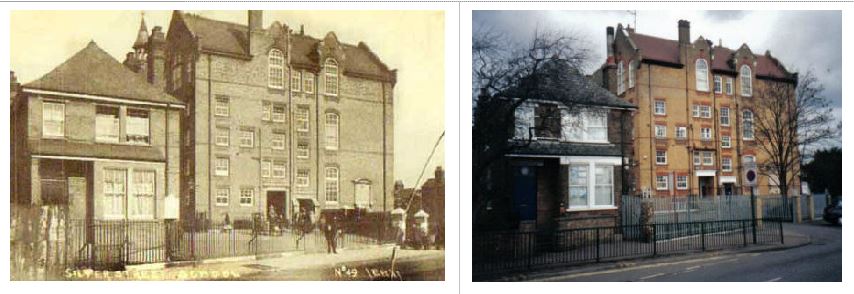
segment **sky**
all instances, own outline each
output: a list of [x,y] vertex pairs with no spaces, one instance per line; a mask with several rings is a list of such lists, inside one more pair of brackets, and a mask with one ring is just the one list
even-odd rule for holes
[[[395,179],[402,180],[407,187],[413,186],[438,138],[444,130],[444,48],[444,12],[438,11],[264,11],[264,28],[278,21],[296,30],[303,24],[306,34],[321,39],[330,31],[334,31],[341,42],[352,44],[364,41],[389,68],[398,70],[398,80],[394,90],[394,169]],[[11,16],[11,67],[22,84],[42,76],[83,48],[92,40],[119,61],[123,61],[126,53],[130,51],[140,25],[141,11],[12,11]],[[247,11],[186,11],[210,18],[242,24],[247,24]],[[144,17],[149,30],[160,25],[167,32],[172,11],[145,11]],[[435,167],[444,165],[444,141],[428,164],[421,183],[432,176]]]
[[[615,27],[620,23],[634,27],[638,33],[670,39],[678,39],[677,21],[681,19],[690,21],[690,32],[692,42],[701,36],[723,46],[735,49],[746,43],[754,54],[763,54],[768,50],[785,65],[789,71],[799,72],[814,71],[825,88],[824,96],[828,101],[836,118],[841,119],[842,101],[842,55],[841,11],[655,11],[639,10],[635,19],[632,11],[473,11],[473,25],[489,28],[497,32],[504,32],[507,38],[515,42],[524,42],[530,39],[535,29],[555,30],[584,37],[586,41],[584,45],[594,51],[594,61],[586,68],[589,74],[603,62],[606,55],[606,27],[611,26]],[[841,146],[841,141],[828,143]]]

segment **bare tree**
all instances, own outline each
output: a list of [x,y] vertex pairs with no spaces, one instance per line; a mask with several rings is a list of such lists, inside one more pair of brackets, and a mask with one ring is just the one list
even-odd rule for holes
[[[549,96],[565,95],[580,89],[568,89],[569,85],[554,81],[581,76],[582,67],[590,60],[591,50],[587,48],[585,39],[576,34],[553,31],[535,30],[529,42],[514,43],[503,34],[483,25],[476,25],[472,38],[473,78],[473,126],[473,216],[476,221],[497,191],[491,191],[487,170],[514,147],[512,141],[515,109],[530,99]],[[529,132],[529,139],[538,130],[531,128]],[[559,111],[553,111],[549,116],[559,116]]]
[[776,177],[780,191],[784,197],[788,196],[790,186],[800,176],[801,154],[809,147],[837,137],[840,129],[833,123],[831,111],[826,100],[822,95],[824,88],[812,72],[808,71],[797,80],[797,85],[783,82],[772,82],[760,89],[756,100],[753,105],[755,116],[754,120],[755,136],[759,146],[769,156],[768,161],[762,164],[761,172]]

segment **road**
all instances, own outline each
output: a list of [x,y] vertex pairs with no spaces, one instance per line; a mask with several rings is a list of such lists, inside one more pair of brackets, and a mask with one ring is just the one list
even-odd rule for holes
[[688,258],[674,258],[663,260],[651,260],[637,263],[627,267],[590,272],[575,273],[543,279],[543,281],[592,281],[623,282],[632,281],[655,282],[712,282],[716,281],[739,282],[829,281],[842,282],[842,231],[840,226],[827,225],[819,221],[808,224],[786,224],[786,230],[810,236],[812,243],[806,246],[777,251],[747,253],[709,254]]
[[421,259],[405,260],[395,263],[393,272],[391,268],[391,263],[387,261],[359,262],[347,262],[334,264],[328,267],[293,270],[280,270],[262,271],[254,274],[241,276],[240,280],[311,281],[366,281],[370,280],[419,281],[441,281],[445,279],[444,258],[423,258]]

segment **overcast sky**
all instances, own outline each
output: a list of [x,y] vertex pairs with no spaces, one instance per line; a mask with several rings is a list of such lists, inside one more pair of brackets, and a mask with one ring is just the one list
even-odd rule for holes
[[[824,95],[828,99],[838,119],[841,109],[841,63],[841,11],[637,11],[636,32],[674,40],[678,38],[677,23],[681,18],[690,21],[691,41],[696,40],[700,36],[735,50],[745,42],[755,54],[763,54],[767,49],[791,71],[804,72],[812,69],[826,89]],[[595,52],[595,58],[588,68],[589,73],[602,63],[606,54],[605,35],[606,27],[619,24],[635,26],[635,18],[630,11],[474,11],[473,16],[473,26],[485,26],[504,33],[512,40],[523,42],[530,39],[533,31],[537,28],[562,31],[585,36],[591,49]]]
[[[398,69],[398,82],[395,88],[394,177],[403,181],[407,187],[414,185],[437,139],[444,130],[444,19],[442,11],[264,11],[264,28],[276,20],[298,31],[302,23],[306,34],[322,39],[328,31],[335,31],[339,40],[354,45],[363,40],[391,69]],[[86,46],[91,39],[119,61],[123,61],[136,37],[140,22],[141,11],[12,11],[11,16],[11,66],[21,82],[25,83],[40,77]],[[243,24],[247,22],[247,11],[188,11],[210,18]],[[145,19],[149,29],[161,25],[167,32],[172,11],[145,11]],[[425,178],[432,177],[435,166],[444,164],[444,148],[442,143],[427,168]]]

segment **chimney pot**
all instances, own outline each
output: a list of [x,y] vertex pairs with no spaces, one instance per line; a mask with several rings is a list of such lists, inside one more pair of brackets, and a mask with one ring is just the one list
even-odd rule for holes
[[679,43],[682,44],[690,44],[690,22],[686,20],[679,20],[678,23]]

